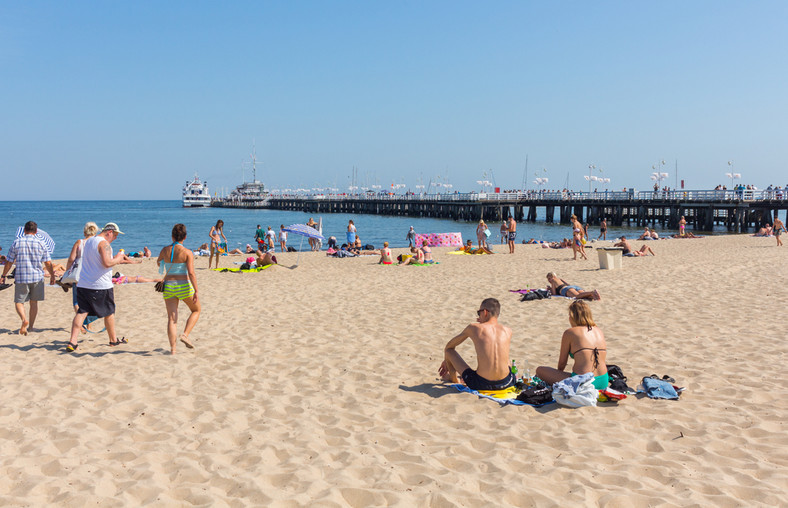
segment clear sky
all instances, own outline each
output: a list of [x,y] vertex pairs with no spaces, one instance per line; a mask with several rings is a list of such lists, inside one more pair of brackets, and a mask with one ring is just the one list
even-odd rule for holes
[[528,187],[534,188],[534,172],[549,178],[549,188],[588,189],[588,165],[595,164],[616,188],[650,189],[652,166],[665,159],[666,184],[674,185],[676,172],[690,190],[728,184],[729,159],[744,183],[788,185],[786,127],[788,116],[788,1],[597,2],[361,1],[202,2],[156,1],[124,2],[0,2],[0,169],[3,179],[3,199],[179,199],[183,182],[197,172],[208,181],[212,192],[252,177],[244,166],[256,142],[259,178],[270,188],[348,187],[352,168],[357,167],[360,185],[403,183],[409,188],[440,179],[460,191],[475,190],[484,173],[501,188],[521,188],[528,155]]

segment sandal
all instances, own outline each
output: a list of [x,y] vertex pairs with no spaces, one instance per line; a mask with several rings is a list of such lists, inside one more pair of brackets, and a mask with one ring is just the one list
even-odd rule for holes
[[78,346],[78,344],[74,344],[70,342],[69,342],[66,347],[66,351],[69,352],[73,352],[77,350]]
[[119,338],[116,342],[111,342],[110,340],[109,345],[110,347],[114,347],[119,345],[122,344],[128,344],[128,340],[124,337]]
[[671,385],[675,384],[675,379],[673,378],[668,375],[663,375],[662,380],[669,382]]

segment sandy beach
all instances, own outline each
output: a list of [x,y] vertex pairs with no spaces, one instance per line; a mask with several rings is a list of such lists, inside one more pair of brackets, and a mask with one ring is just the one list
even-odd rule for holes
[[[518,244],[516,253],[487,256],[456,256],[434,248],[437,267],[379,266],[376,257],[333,259],[322,253],[303,252],[295,269],[296,253],[277,254],[282,264],[252,275],[207,271],[207,257],[196,260],[203,314],[191,337],[197,348],[169,356],[164,305],[150,283],[115,287],[118,333],[130,342],[110,349],[105,333],[83,335],[77,354],[64,353],[72,316],[71,294],[48,287],[34,331],[25,337],[15,334],[20,324],[13,307],[13,288],[0,293],[0,369],[3,392],[0,408],[0,506],[157,505],[256,506],[702,506],[781,505],[788,486],[788,398],[778,371],[788,357],[783,312],[788,305],[787,247],[776,248],[774,239],[740,235],[649,242],[657,257],[624,258],[622,270],[601,270],[593,249],[587,261],[572,261],[571,252]],[[480,300],[496,296],[502,303],[501,322],[513,328],[512,355],[520,367],[556,364],[561,333],[567,326],[567,298],[525,302],[508,290],[545,285],[549,270],[587,289],[598,289],[603,299],[590,305],[608,340],[608,363],[620,366],[634,388],[643,376],[668,374],[687,389],[678,402],[631,397],[619,403],[573,410],[552,405],[541,408],[506,406],[455,391],[436,376],[445,343],[475,319]],[[120,268],[128,275],[157,276],[155,260]],[[468,341],[457,349],[475,366],[472,344]],[[224,267],[242,258],[222,257]]]

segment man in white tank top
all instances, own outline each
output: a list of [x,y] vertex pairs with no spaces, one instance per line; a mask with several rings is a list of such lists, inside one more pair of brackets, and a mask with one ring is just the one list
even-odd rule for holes
[[115,346],[128,341],[124,338],[116,339],[114,315],[115,311],[114,294],[112,280],[112,267],[119,264],[134,264],[141,263],[141,259],[132,259],[121,252],[114,256],[110,244],[122,233],[116,223],[107,223],[99,234],[85,241],[83,249],[81,274],[77,286],[77,297],[78,311],[73,320],[70,341],[66,349],[71,352],[75,351],[78,346],[77,339],[83,323],[88,314],[104,318],[105,327],[109,337],[109,346]]

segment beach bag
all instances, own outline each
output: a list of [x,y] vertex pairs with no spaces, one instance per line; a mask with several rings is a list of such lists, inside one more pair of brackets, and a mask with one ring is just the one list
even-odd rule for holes
[[83,242],[81,240],[78,254],[75,259],[68,271],[67,269],[61,278],[60,282],[63,284],[75,284],[78,282],[81,271],[81,261],[83,246]]
[[529,386],[522,390],[517,396],[517,400],[530,404],[534,404],[534,405],[547,403],[553,400],[552,389],[544,383],[540,383],[533,386]]
[[483,233],[484,233],[485,237],[489,238],[491,234],[490,230],[487,228],[486,228]]
[[249,270],[251,269],[251,265],[249,262],[245,262],[240,266],[240,270]]
[[609,387],[619,392],[626,393],[634,393],[635,391],[626,384],[627,379],[620,367],[616,365],[608,365]]

